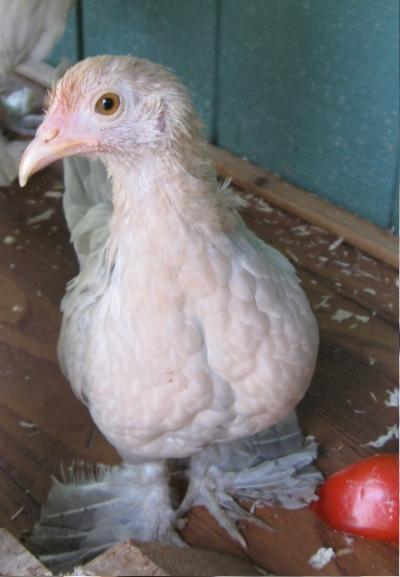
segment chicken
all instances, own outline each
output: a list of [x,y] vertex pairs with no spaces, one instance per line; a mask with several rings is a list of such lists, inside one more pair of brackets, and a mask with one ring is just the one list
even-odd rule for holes
[[[76,0],[0,0],[0,79],[15,71],[16,67],[25,61],[40,62],[49,54],[55,42],[61,35],[64,29],[70,7]],[[17,173],[17,169],[19,158],[16,162],[14,153],[15,145],[11,150],[6,141],[0,133],[0,185],[6,185],[13,181]],[[0,110],[0,128],[3,124],[10,128],[10,121],[6,119],[1,120],[4,111]],[[24,95],[23,89],[20,96],[29,99],[30,95]],[[0,101],[0,109],[2,105]]]
[[[46,515],[46,536],[57,520],[82,534],[82,514],[86,513],[85,528],[91,527],[82,550],[93,552],[121,538],[178,542],[175,523],[195,503],[203,503],[235,539],[244,542],[233,521],[241,514],[231,495],[260,497],[264,502],[287,502],[288,506],[298,506],[311,499],[318,475],[306,468],[315,456],[315,443],[297,443],[291,456],[280,450],[266,458],[273,434],[262,431],[273,426],[283,447],[286,437],[296,436],[292,411],[307,390],[314,370],[318,346],[318,326],[291,264],[282,254],[265,244],[246,228],[237,211],[238,202],[228,185],[219,186],[191,100],[181,83],[164,67],[133,57],[100,56],[82,61],[70,69],[51,92],[46,117],[20,163],[20,183],[23,187],[32,174],[58,159],[78,154],[103,161],[112,183],[112,213],[109,223],[96,232],[96,211],[108,210],[93,205],[87,224],[90,232],[78,276],[70,283],[62,305],[63,320],[58,350],[61,367],[77,396],[87,404],[95,423],[122,456],[125,465],[99,474],[101,478],[72,486],[56,486]],[[172,503],[166,475],[166,460],[191,458],[188,492],[177,510]],[[84,505],[70,506],[70,502],[82,503],[82,494],[91,494]]]

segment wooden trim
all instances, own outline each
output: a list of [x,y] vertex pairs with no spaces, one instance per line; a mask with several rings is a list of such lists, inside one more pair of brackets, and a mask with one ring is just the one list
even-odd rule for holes
[[276,206],[330,232],[370,255],[396,268],[398,264],[398,237],[372,223],[337,206],[297,186],[290,184],[276,174],[258,167],[243,159],[225,150],[209,145],[209,151],[219,174],[224,177],[231,178],[233,183],[238,187],[253,193],[261,197],[271,204]]
[[[259,196],[276,206],[330,232],[370,255],[396,268],[399,262],[398,247],[398,237],[372,223],[309,192],[284,180],[276,174],[258,167],[243,159],[225,150],[209,145],[209,151],[218,172],[223,177],[230,177],[235,185]],[[50,87],[54,76],[55,68],[47,64],[27,62],[18,67],[17,72],[23,76],[46,87]]]

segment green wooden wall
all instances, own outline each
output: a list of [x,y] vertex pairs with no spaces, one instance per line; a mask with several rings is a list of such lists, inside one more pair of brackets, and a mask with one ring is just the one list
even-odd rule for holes
[[50,58],[55,63],[63,54],[77,60],[79,54],[130,53],[162,63],[173,69],[190,88],[197,108],[205,124],[210,140],[269,169],[276,171],[286,178],[387,228],[398,222],[399,144],[399,0],[81,0],[80,10],[71,14],[67,30]]

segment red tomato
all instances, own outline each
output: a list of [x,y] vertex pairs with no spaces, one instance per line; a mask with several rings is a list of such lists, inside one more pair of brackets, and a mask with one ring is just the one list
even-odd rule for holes
[[334,474],[325,481],[319,491],[319,500],[312,504],[313,510],[332,528],[372,538],[394,541],[398,541],[399,537],[399,456],[392,454],[381,454],[366,459],[350,466]]

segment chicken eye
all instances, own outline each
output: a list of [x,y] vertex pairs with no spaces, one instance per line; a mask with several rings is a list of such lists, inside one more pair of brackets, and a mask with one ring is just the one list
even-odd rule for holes
[[112,115],[119,109],[120,105],[120,99],[118,95],[114,93],[104,93],[98,100],[95,107],[95,111],[103,115]]

